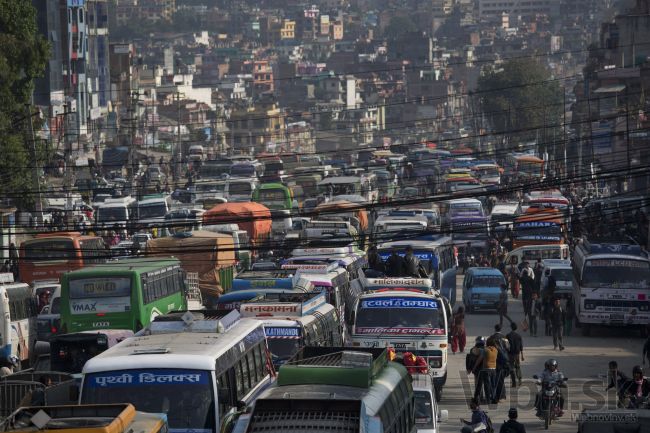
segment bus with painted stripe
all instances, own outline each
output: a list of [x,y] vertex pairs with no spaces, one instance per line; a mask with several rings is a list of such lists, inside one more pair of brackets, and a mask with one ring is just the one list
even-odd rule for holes
[[385,288],[362,294],[355,303],[353,323],[350,342],[353,347],[372,348],[381,348],[392,347],[397,353],[410,352],[425,359],[433,376],[438,401],[447,377],[447,329],[448,324],[447,311],[443,299],[438,295],[426,294],[416,289],[394,288]]
[[0,359],[5,359],[13,355],[22,362],[27,362],[36,339],[37,309],[36,300],[29,284],[14,282],[13,273],[0,273]]
[[102,329],[124,329],[136,332],[147,326],[154,317],[187,307],[186,295],[187,289],[184,272],[179,261],[174,258],[127,258],[90,267],[64,274],[61,289],[61,325],[63,333]]
[[132,403],[138,410],[154,413],[167,413],[170,433],[212,433],[228,431],[234,415],[254,402],[258,395],[274,382],[275,375],[267,348],[262,321],[243,318],[235,310],[226,314],[208,310],[195,311],[181,311],[158,317],[136,336],[123,341],[88,361],[83,368],[80,404],[95,404]]
[[285,293],[279,294],[265,294],[253,300],[241,304],[239,309],[241,316],[263,320],[269,350],[272,355],[274,367],[278,368],[296,353],[301,348],[305,346],[315,346],[324,347],[341,346],[343,342],[342,328],[338,313],[334,307],[326,302],[324,293]]

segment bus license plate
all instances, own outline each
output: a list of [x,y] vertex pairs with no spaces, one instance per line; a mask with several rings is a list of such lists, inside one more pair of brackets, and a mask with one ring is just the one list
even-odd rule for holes
[[610,321],[624,321],[624,314],[610,314]]
[[391,345],[394,349],[398,350],[399,349],[407,349],[409,345],[409,343],[399,342],[401,343],[391,343]]

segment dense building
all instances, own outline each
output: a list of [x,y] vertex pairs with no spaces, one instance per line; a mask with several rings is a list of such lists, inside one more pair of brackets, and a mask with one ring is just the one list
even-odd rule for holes
[[117,25],[122,26],[140,21],[145,21],[150,23],[167,22],[171,22],[176,8],[175,0],[117,0],[115,13]]
[[503,13],[513,16],[531,17],[538,14],[555,15],[559,13],[560,9],[560,0],[478,0],[479,18],[482,21],[500,21]]

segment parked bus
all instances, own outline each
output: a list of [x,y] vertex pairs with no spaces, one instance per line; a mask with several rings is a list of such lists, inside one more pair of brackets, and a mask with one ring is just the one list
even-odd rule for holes
[[154,317],[176,310],[186,308],[186,294],[187,290],[184,273],[178,260],[174,259],[129,258],[87,268],[65,274],[62,280],[61,297],[61,319],[62,333],[102,329],[123,329],[137,331],[147,326]]
[[16,357],[22,362],[26,363],[30,357],[30,352],[34,346],[36,338],[37,309],[36,300],[30,287],[25,283],[14,283],[13,273],[1,273],[0,278],[0,359],[5,359],[12,355]]
[[391,432],[416,433],[414,408],[415,402],[412,381],[403,365],[388,360],[387,351],[380,349],[363,349],[306,347],[281,367],[276,385],[269,388],[257,399],[251,412],[241,415],[235,428],[235,432],[260,432],[277,433],[290,431],[310,431],[385,433]]
[[140,230],[155,227],[159,227],[159,232],[164,229],[165,216],[172,208],[172,199],[170,195],[160,194],[153,195],[145,196],[137,202],[137,223],[135,221],[136,229]]
[[379,194],[376,175],[372,174],[365,174],[358,176],[341,176],[325,178],[318,183],[318,188],[320,193],[330,198],[337,196],[342,196],[357,195],[363,197],[365,202],[376,202]]
[[254,190],[256,189],[259,183],[256,178],[243,178],[235,177],[227,180],[224,193],[226,199],[230,202],[246,202],[250,201]]
[[397,352],[410,352],[425,359],[433,377],[438,401],[447,377],[447,361],[448,327],[446,309],[441,298],[436,295],[424,293],[417,289],[388,288],[362,294],[355,303],[353,325],[350,341],[353,347],[374,348],[392,347]]
[[137,411],[132,404],[112,404],[110,405],[74,405],[52,406],[21,407],[11,414],[7,418],[0,426],[0,432],[23,433],[57,433],[61,432],[72,433],[164,433],[168,432],[167,417],[164,413],[148,413]]
[[107,251],[103,239],[97,236],[87,236],[76,232],[40,233],[33,239],[24,241],[20,246],[19,274],[22,281],[29,284],[33,284],[38,281],[59,281],[64,273],[102,262],[107,258]]
[[300,293],[264,294],[256,299],[240,304],[239,310],[242,317],[249,317],[263,321],[268,347],[273,359],[273,366],[278,368],[294,355],[301,347],[308,346],[330,347],[335,346],[339,348],[343,343],[342,325],[336,310],[332,305],[326,302],[324,292]]
[[101,404],[127,402],[144,411],[155,413],[166,413],[171,431],[180,433],[224,431],[235,412],[252,403],[261,391],[273,382],[274,374],[266,344],[262,321],[242,318],[236,310],[223,315],[211,310],[210,314],[181,312],[157,317],[142,333],[146,335],[132,337],[88,361],[84,367],[80,399],[81,404]]
[[557,259],[570,260],[570,255],[569,246],[566,244],[548,244],[544,245],[530,245],[517,248],[509,252],[506,257],[506,263],[510,264],[513,263],[521,266],[525,262],[532,264],[538,260],[553,259]]
[[582,328],[583,335],[589,335],[593,325],[636,327],[644,334],[647,332],[646,326],[650,323],[650,263],[647,252],[643,251],[640,246],[622,243],[598,243],[584,240],[575,248],[573,260],[573,297],[575,304],[576,325]]
[[450,219],[450,228],[453,240],[456,245],[465,247],[471,244],[472,248],[478,248],[483,251],[487,251],[489,238],[489,229],[488,218],[477,212],[463,212],[453,215]]
[[98,205],[95,214],[95,224],[98,231],[105,231],[115,230],[123,234],[126,233],[130,223],[136,219],[137,211],[137,200],[133,197],[127,196],[125,197],[107,199]]

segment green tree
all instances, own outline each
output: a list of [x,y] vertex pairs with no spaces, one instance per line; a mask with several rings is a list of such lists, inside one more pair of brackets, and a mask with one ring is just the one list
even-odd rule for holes
[[0,195],[13,198],[18,207],[33,209],[34,198],[31,171],[33,164],[29,157],[32,153],[32,143],[26,132],[30,119],[27,115],[27,105],[31,103],[31,99],[34,87],[34,79],[44,73],[46,62],[49,56],[49,46],[38,32],[36,22],[36,12],[30,0],[0,0],[0,155],[0,172],[3,176],[0,185]]
[[482,111],[489,120],[495,133],[503,133],[511,142],[538,139],[538,142],[549,141],[553,134],[552,129],[558,127],[562,113],[562,90],[558,81],[553,79],[548,69],[534,59],[517,59],[506,62],[501,69],[497,70],[492,69],[485,71],[478,81],[478,91]]
[[409,17],[401,16],[396,16],[391,18],[390,22],[384,30],[384,35],[389,39],[396,39],[403,35],[407,33],[414,32],[418,30],[416,25]]

